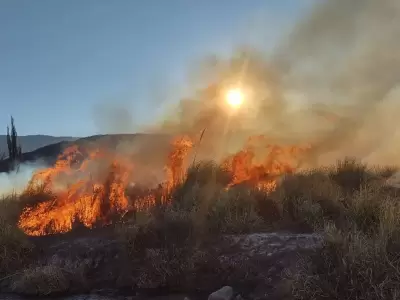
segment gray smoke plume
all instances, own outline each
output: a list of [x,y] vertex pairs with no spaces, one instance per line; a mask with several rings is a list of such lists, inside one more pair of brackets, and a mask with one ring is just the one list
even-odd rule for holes
[[[317,4],[313,9],[282,41],[273,54],[268,56],[253,49],[239,49],[229,59],[217,58],[208,61],[206,67],[202,66],[202,82],[208,83],[189,99],[181,100],[178,113],[174,112],[168,115],[159,127],[164,132],[195,135],[206,129],[203,144],[207,150],[205,154],[211,156],[222,147],[226,151],[238,150],[249,135],[265,135],[272,143],[289,144],[309,144],[312,148],[308,158],[311,164],[329,163],[344,156],[354,156],[373,163],[399,163],[400,144],[397,137],[400,126],[396,120],[400,105],[400,3],[396,0],[329,0]],[[224,91],[239,84],[245,92],[246,103],[236,112],[231,112],[224,102]]]

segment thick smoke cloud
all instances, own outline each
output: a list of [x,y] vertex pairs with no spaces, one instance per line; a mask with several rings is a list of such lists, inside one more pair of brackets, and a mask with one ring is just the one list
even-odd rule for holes
[[[396,136],[400,127],[397,121],[397,113],[400,108],[400,2],[396,0],[332,0],[319,3],[282,41],[273,54],[268,56],[253,49],[240,49],[230,59],[217,58],[202,67],[202,82],[208,82],[189,99],[181,101],[178,112],[172,112],[159,127],[164,132],[197,135],[206,128],[203,145],[207,150],[205,155],[211,156],[222,148],[226,151],[238,150],[249,135],[266,135],[272,143],[308,145],[312,147],[308,159],[310,164],[330,163],[344,156],[354,156],[372,163],[398,164],[400,145]],[[232,113],[223,100],[224,90],[239,83],[245,91],[247,103],[238,112]]]
[[380,163],[393,162],[394,156],[387,162],[385,156],[394,147],[399,150],[399,144],[394,143],[394,135],[398,127],[394,114],[400,107],[395,98],[399,99],[400,67],[400,40],[396,37],[400,36],[400,3],[395,0],[382,1],[364,0],[334,0],[317,6],[310,16],[297,27],[284,43],[274,58],[274,62],[283,73],[285,86],[302,92],[310,104],[337,115],[337,120],[330,130],[322,132],[316,143],[315,154],[325,154],[329,151],[337,151],[336,156],[343,154],[354,155]]

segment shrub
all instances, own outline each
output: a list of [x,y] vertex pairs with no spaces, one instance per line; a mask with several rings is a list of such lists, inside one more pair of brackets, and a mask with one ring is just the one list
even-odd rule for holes
[[47,265],[43,266],[37,266],[28,268],[23,271],[22,275],[12,282],[11,288],[15,292],[20,294],[35,295],[47,295],[61,293],[68,291],[70,284],[69,280],[65,273],[59,266],[55,265]]
[[373,167],[371,171],[376,176],[385,179],[387,179],[391,177],[396,174],[399,170],[400,169],[396,166],[392,166],[388,165],[390,166],[377,166]]
[[149,215],[146,221],[142,223],[130,224],[123,224],[117,228],[117,235],[121,243],[123,252],[129,259],[141,259],[145,253],[146,249],[153,248],[159,248],[182,247],[192,244],[194,236],[193,233],[193,223],[191,215],[184,211],[177,211],[170,209],[166,209],[155,216]]
[[200,201],[203,201],[208,198],[212,197],[215,192],[227,186],[231,181],[232,176],[229,172],[217,164],[211,161],[206,161],[204,162],[200,162],[194,165],[190,166],[187,172],[185,180],[182,183],[175,187],[170,196],[173,206],[177,209],[193,210],[194,209],[201,205]]
[[0,276],[7,276],[15,272],[24,265],[32,252],[33,246],[28,240],[25,234],[18,228],[17,223],[18,217],[21,211],[21,204],[16,196],[14,195],[0,200]]
[[317,228],[323,227],[324,219],[338,221],[342,219],[344,210],[343,203],[343,196],[340,187],[327,176],[326,173],[320,170],[311,170],[296,174],[286,176],[278,187],[271,195],[275,202],[280,205],[281,213],[284,220]]
[[262,228],[262,219],[258,213],[257,208],[257,198],[261,193],[256,190],[240,187],[234,188],[221,192],[215,200],[211,204],[208,209],[206,220],[209,232],[226,233],[246,233],[259,230]]
[[299,264],[299,272],[293,276],[294,281],[293,292],[295,299],[319,300],[326,299],[363,299],[367,300],[384,299],[397,299],[400,294],[400,263],[396,254],[388,250],[380,235],[370,236],[356,230],[343,232],[330,225],[325,228],[325,244],[321,251],[308,258],[302,259]]
[[335,182],[346,192],[351,193],[360,189],[362,185],[366,183],[371,179],[371,175],[367,168],[367,166],[358,161],[354,158],[347,158],[338,161],[336,165],[329,174],[330,178]]
[[368,185],[351,195],[347,195],[345,199],[344,212],[347,220],[346,227],[339,228],[331,222],[326,224],[323,231],[325,238],[325,243],[322,250],[309,257],[302,259],[299,265],[299,273],[292,275],[294,282],[294,295],[296,299],[364,299],[368,300],[377,299],[397,299],[400,294],[400,261],[397,256],[400,249],[400,204],[397,197],[386,194],[386,190],[379,186],[373,185]]
[[30,182],[27,189],[23,191],[19,198],[20,202],[25,206],[34,206],[42,202],[45,202],[54,199],[54,195],[51,190],[47,188],[46,184],[38,182]]
[[376,230],[378,226],[380,217],[382,201],[384,200],[384,195],[382,195],[377,187],[366,186],[352,195],[347,197],[345,201],[346,205],[346,212],[348,220],[352,223],[352,226],[364,232],[372,232]]

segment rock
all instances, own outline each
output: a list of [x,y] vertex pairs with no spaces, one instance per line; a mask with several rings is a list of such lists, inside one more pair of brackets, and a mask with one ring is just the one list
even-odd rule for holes
[[186,297],[184,297],[184,300],[190,300],[190,298]]
[[216,291],[209,295],[208,300],[231,300],[233,297],[233,291],[232,287],[228,286],[225,286],[220,289],[221,290]]

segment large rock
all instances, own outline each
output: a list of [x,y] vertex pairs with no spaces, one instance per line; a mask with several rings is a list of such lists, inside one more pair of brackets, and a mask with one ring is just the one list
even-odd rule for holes
[[223,287],[217,291],[216,291],[209,295],[208,300],[231,300],[233,297],[233,291],[232,287],[228,286],[225,286]]

